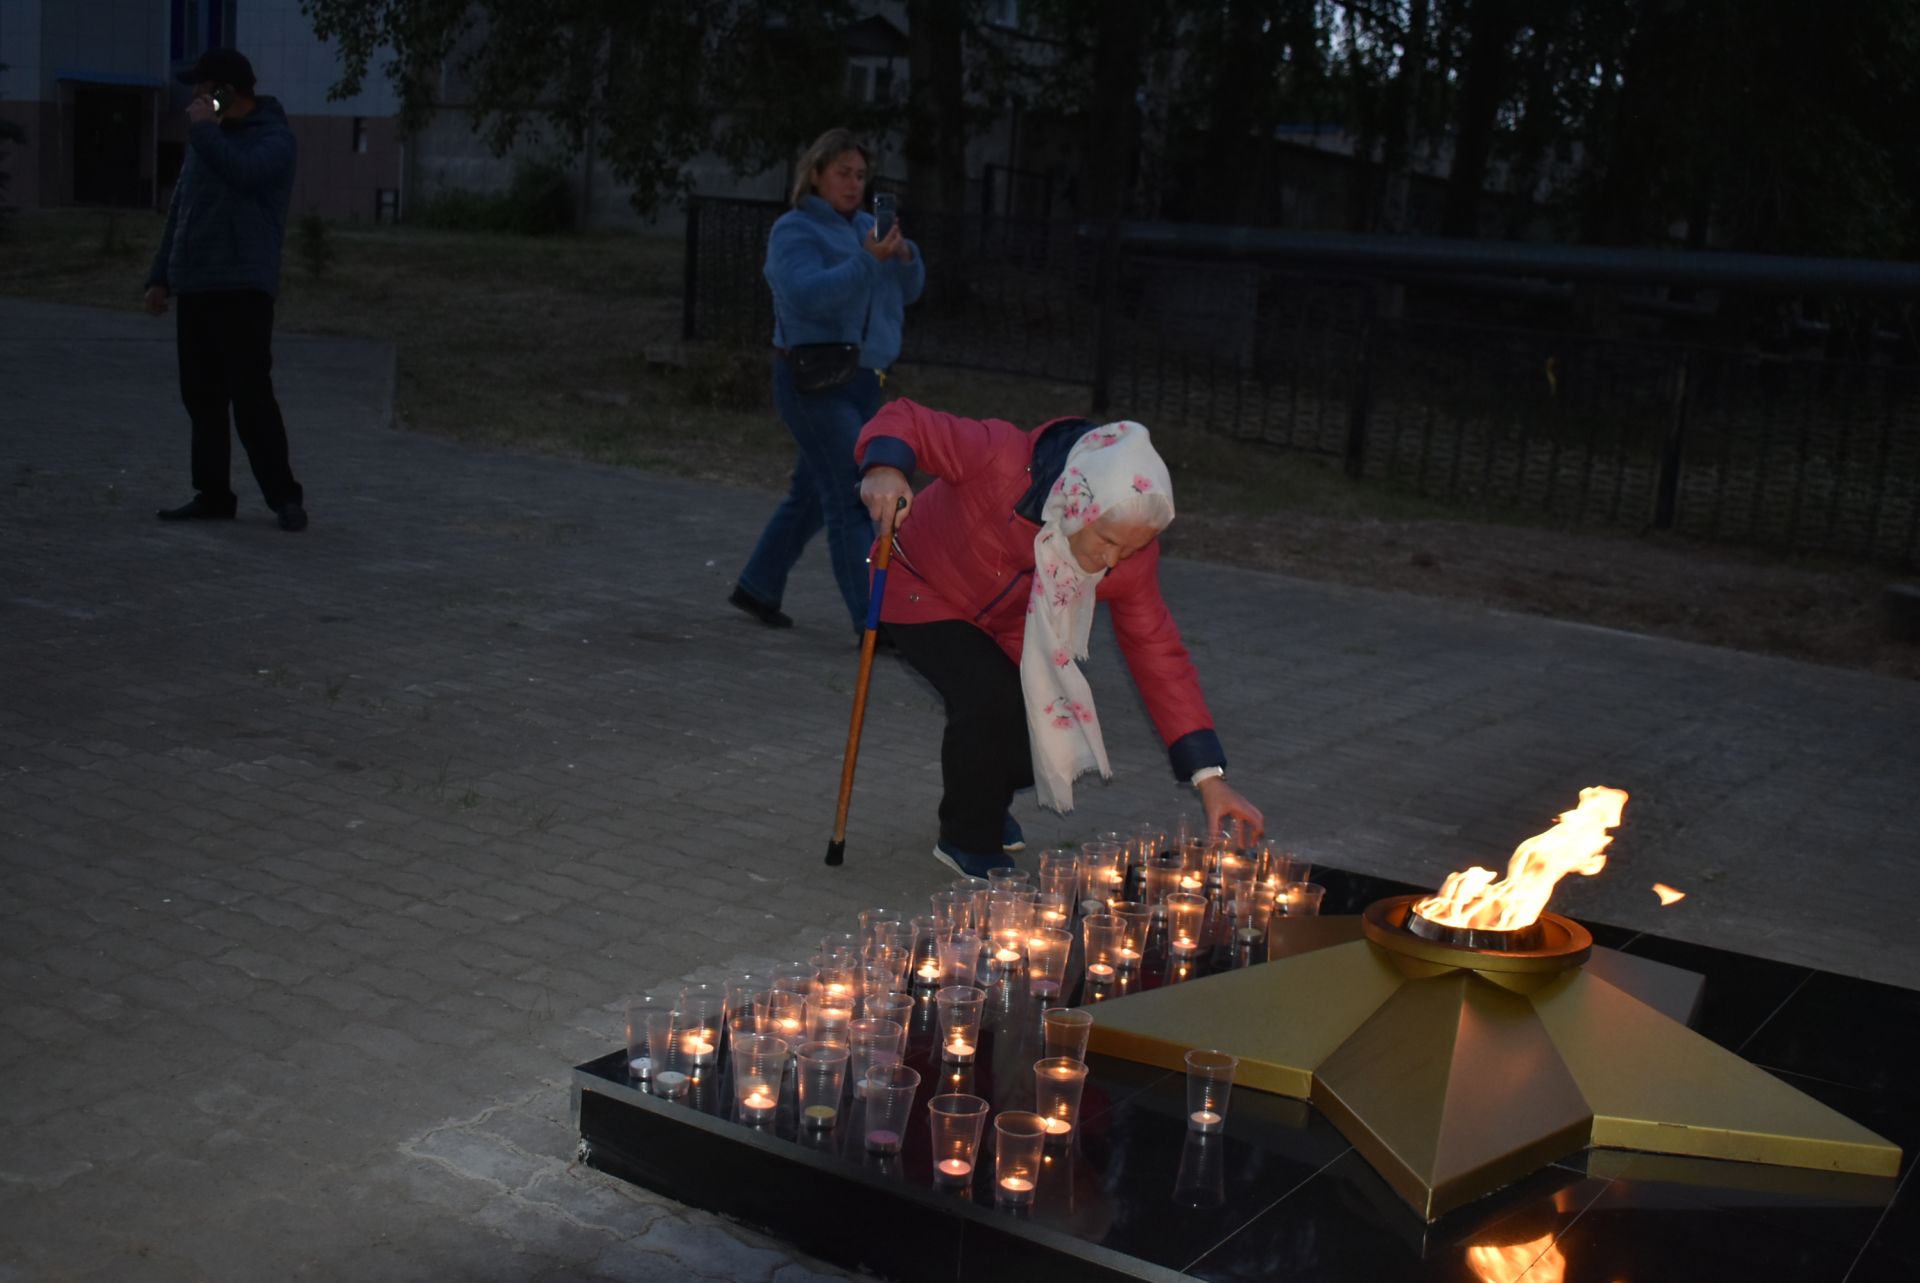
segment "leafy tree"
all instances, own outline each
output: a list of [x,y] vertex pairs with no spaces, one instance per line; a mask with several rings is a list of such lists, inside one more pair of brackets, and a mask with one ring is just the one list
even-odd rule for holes
[[375,59],[381,56],[398,97],[403,128],[415,130],[432,117],[441,67],[450,65],[470,88],[474,127],[503,155],[525,134],[544,125],[569,159],[591,144],[617,177],[632,186],[635,210],[648,214],[686,189],[688,164],[705,151],[715,152],[738,173],[756,172],[787,162],[804,143],[836,123],[870,128],[875,119],[854,109],[845,96],[845,56],[837,34],[855,11],[851,0],[300,0],[319,37],[338,42],[343,73],[330,92],[337,98],[358,93]]
[[1917,196],[1910,123],[1920,116],[1920,12],[1897,0],[1809,8],[1792,0],[1637,0],[1619,45],[1596,63],[1598,84],[1584,117],[1570,122],[1588,147],[1588,165],[1573,192],[1585,240],[1628,244],[1662,236],[1670,224],[1685,219],[1691,241],[1769,252],[1880,255],[1914,253],[1913,212]]

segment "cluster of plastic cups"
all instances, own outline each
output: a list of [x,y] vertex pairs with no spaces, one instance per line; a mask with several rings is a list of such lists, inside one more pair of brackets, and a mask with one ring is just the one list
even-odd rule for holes
[[[887,909],[862,912],[858,931],[829,933],[812,959],[782,967],[769,978],[744,977],[730,985],[689,984],[672,998],[645,995],[628,1003],[627,1048],[630,1076],[658,1097],[683,1100],[701,1080],[715,1081],[723,1043],[730,1059],[734,1116],[750,1128],[772,1125],[786,1092],[798,1127],[811,1135],[833,1131],[845,1121],[850,1085],[861,1114],[865,1150],[882,1156],[901,1152],[922,1078],[903,1062],[917,1004],[912,989],[930,990],[937,1031],[937,1059],[961,1073],[978,1054],[987,993],[981,982],[1023,977],[1028,991],[1043,1003],[1064,993],[1076,909],[1104,908],[1082,922],[1090,983],[1137,968],[1154,923],[1170,924],[1169,944],[1194,943],[1211,900],[1193,891],[1167,890],[1159,907],[1115,899],[1127,882],[1131,848],[1116,840],[1088,842],[1078,854],[1045,852],[1036,881],[1020,870],[999,870],[993,879],[961,879],[931,898],[931,913],[907,920]],[[1016,1209],[1032,1204],[1049,1144],[1070,1144],[1079,1125],[1092,1013],[1082,1009],[1047,1006],[1041,1015],[1045,1055],[1034,1063],[1034,1109],[1000,1112],[994,1120],[993,1190],[996,1203]],[[927,1102],[935,1184],[970,1188],[974,1185],[990,1103],[978,1095],[953,1090]],[[1223,1130],[1235,1061],[1223,1052],[1195,1051],[1187,1055],[1189,1130],[1206,1137]],[[1274,912],[1316,913],[1319,888],[1285,879],[1275,883]],[[1248,869],[1270,870],[1270,860],[1220,863],[1211,866],[1239,888]]]

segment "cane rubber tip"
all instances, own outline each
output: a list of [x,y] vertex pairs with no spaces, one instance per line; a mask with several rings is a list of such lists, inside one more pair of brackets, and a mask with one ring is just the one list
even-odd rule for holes
[[839,866],[843,864],[845,853],[845,840],[830,841],[824,863],[830,866]]

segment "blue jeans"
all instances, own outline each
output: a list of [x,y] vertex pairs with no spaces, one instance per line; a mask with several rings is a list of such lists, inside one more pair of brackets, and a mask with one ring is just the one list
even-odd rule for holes
[[738,579],[739,585],[759,601],[776,606],[782,602],[789,575],[809,539],[825,525],[834,577],[856,630],[865,628],[869,583],[867,559],[874,535],[873,524],[858,496],[859,477],[853,454],[859,431],[881,406],[881,391],[876,373],[863,369],[845,386],[814,393],[796,392],[788,362],[776,354],[773,363],[774,405],[799,448],[788,494],[772,516]]

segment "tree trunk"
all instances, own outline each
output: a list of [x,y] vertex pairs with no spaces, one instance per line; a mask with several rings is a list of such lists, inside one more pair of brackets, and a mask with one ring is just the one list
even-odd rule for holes
[[909,81],[908,124],[905,151],[908,167],[909,197],[914,208],[925,214],[958,214],[965,211],[967,187],[966,153],[967,129],[963,71],[964,13],[961,6],[939,0],[908,0],[909,43]]
[[1479,201],[1484,190],[1498,110],[1512,90],[1513,61],[1510,50],[1521,20],[1512,0],[1475,0],[1469,19],[1469,45],[1460,102],[1456,115],[1456,144],[1448,182],[1442,230],[1446,236],[1476,236]]
[[1122,218],[1128,215],[1140,129],[1137,95],[1142,85],[1147,19],[1145,0],[1111,0],[1101,8],[1095,38],[1092,88],[1088,105],[1087,175],[1084,183],[1082,215],[1092,219]]
[[1387,134],[1384,159],[1385,178],[1378,230],[1391,235],[1404,235],[1409,231],[1411,170],[1417,145],[1421,84],[1427,49],[1429,0],[1411,0],[1402,65],[1394,86],[1394,108],[1397,128]]
[[908,124],[905,143],[908,188],[900,215],[903,228],[915,240],[928,260],[927,306],[940,310],[964,300],[970,291],[966,269],[967,126],[963,71],[964,13],[961,6],[936,0],[908,0],[909,42]]

